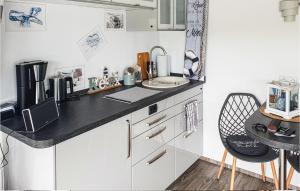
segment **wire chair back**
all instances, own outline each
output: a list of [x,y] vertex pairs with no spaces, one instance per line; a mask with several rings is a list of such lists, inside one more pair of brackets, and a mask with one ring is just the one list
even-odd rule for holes
[[257,98],[254,95],[246,93],[232,93],[230,94],[229,94],[224,103],[219,116],[219,119],[218,123],[220,135],[222,140],[222,142],[226,144],[226,139],[228,136],[235,135],[246,135],[245,127],[244,126],[245,122],[261,105]]

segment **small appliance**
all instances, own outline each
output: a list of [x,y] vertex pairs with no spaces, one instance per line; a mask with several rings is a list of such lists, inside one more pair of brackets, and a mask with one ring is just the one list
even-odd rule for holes
[[53,97],[57,102],[61,102],[65,101],[68,97],[69,95],[74,93],[73,80],[73,78],[71,77],[56,76],[49,79],[49,88],[50,86],[49,93],[49,97]]
[[21,63],[16,65],[17,87],[17,112],[21,112],[24,109],[29,108],[29,107],[42,102],[45,101],[46,97],[44,82],[45,79],[48,62],[39,60],[35,61],[23,62]]

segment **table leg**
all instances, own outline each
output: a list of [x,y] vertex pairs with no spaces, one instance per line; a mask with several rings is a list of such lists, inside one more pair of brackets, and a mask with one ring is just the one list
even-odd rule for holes
[[279,158],[279,189],[281,190],[285,190],[287,189],[286,184],[286,179],[287,163],[287,153],[284,149],[280,149]]

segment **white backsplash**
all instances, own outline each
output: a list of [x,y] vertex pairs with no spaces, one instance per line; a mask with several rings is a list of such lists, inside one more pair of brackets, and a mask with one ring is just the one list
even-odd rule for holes
[[[16,89],[15,64],[23,60],[28,60],[39,59],[49,61],[48,65],[47,76],[52,76],[57,68],[76,66],[84,66],[85,72],[85,87],[88,87],[88,77],[97,76],[101,76],[103,67],[107,66],[111,72],[118,71],[121,78],[124,68],[136,64],[137,56],[135,55],[139,52],[149,51],[152,46],[159,44],[159,36],[158,32],[137,32],[115,31],[106,31],[104,28],[104,15],[105,9],[79,6],[73,5],[47,4],[47,30],[39,32],[4,32],[4,28],[1,34],[2,40],[1,44],[3,58],[1,56],[1,84],[0,101],[16,99]],[[83,56],[77,44],[79,40],[98,25],[101,27],[105,37],[105,45],[101,47],[98,53],[88,61]],[[1,28],[5,27],[2,22]]]

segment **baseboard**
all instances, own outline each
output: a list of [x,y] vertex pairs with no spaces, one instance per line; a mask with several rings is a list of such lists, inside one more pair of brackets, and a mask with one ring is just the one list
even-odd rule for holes
[[[240,172],[253,177],[261,179],[261,175],[247,170],[243,169],[237,167],[236,170],[238,172]],[[200,156],[200,160],[201,160],[214,164],[219,165],[222,163],[220,162],[206,157]],[[300,187],[294,186],[295,185],[290,185],[290,188],[294,190],[300,190]],[[273,179],[269,177],[266,177],[266,181],[271,182],[269,183],[273,183]],[[229,169],[232,169],[232,166],[228,164],[224,163],[226,164],[224,166]]]

